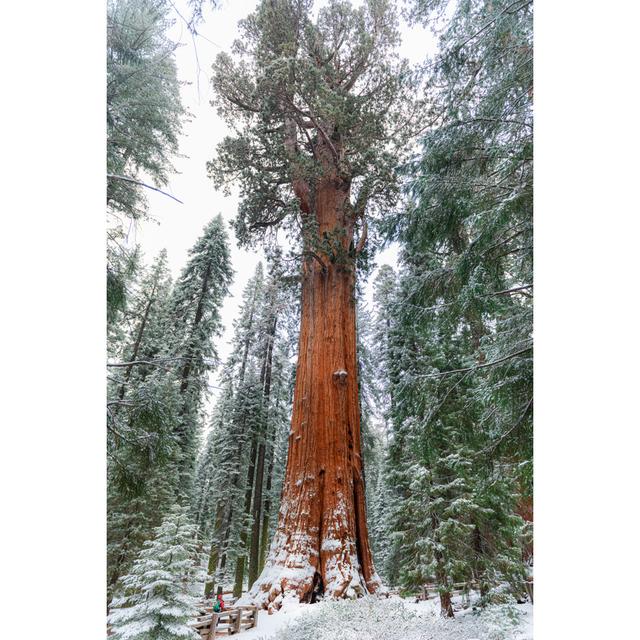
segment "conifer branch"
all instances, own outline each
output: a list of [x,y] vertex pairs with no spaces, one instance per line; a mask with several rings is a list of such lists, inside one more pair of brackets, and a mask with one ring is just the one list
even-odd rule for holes
[[493,361],[486,363],[469,367],[451,370],[437,373],[418,376],[420,378],[434,378],[457,373],[469,372],[493,366],[517,356],[532,350],[533,346],[532,344],[531,346]]

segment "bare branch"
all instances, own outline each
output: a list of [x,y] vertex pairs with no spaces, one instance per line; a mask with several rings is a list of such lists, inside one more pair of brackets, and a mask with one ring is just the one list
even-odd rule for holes
[[120,180],[132,183],[153,190],[171,198],[181,204],[185,204],[183,202],[174,196],[160,189],[135,179],[126,176],[122,176],[113,174],[107,174],[107,178],[112,179]]
[[531,285],[526,285],[519,287],[509,289],[493,293],[492,296],[504,295],[517,292],[521,292],[524,295],[529,295],[523,291],[528,289],[533,288],[533,284],[529,284]]
[[182,357],[176,357],[174,358],[166,358],[155,360],[138,360],[126,362],[111,363],[107,363],[107,367],[127,367],[137,365],[146,365],[162,367],[169,362],[178,361],[186,359]]
[[478,456],[482,455],[494,450],[521,424],[532,406],[533,398],[530,398],[526,405],[524,410],[515,424],[493,442],[483,449],[474,455]]

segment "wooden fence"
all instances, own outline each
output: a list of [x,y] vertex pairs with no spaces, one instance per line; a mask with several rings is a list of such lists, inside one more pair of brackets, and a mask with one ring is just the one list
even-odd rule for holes
[[197,618],[190,626],[198,632],[203,640],[212,640],[219,635],[232,635],[257,626],[258,608],[252,605],[244,606],[232,606],[219,613],[214,613],[211,607],[201,610],[201,614]]

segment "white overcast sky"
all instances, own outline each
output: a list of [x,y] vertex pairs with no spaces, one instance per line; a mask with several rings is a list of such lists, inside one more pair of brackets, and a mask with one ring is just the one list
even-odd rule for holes
[[[177,173],[171,177],[167,190],[185,203],[180,204],[163,195],[148,190],[149,212],[154,221],[145,221],[130,230],[130,241],[139,243],[143,249],[145,262],[151,261],[163,247],[167,249],[170,268],[174,277],[178,276],[187,259],[187,253],[211,218],[219,213],[229,222],[235,216],[238,200],[236,193],[227,197],[215,189],[206,174],[206,162],[213,157],[216,145],[229,131],[210,103],[212,96],[210,81],[212,60],[221,51],[229,51],[233,40],[238,37],[237,22],[254,10],[258,0],[222,0],[221,7],[215,10],[206,9],[203,23],[198,26],[198,32],[204,36],[195,38],[195,45],[183,22],[177,18],[171,34],[174,40],[182,43],[176,54],[179,79],[190,84],[182,88],[183,102],[193,117],[184,127],[180,143],[181,158],[177,158],[174,163]],[[230,296],[225,300],[222,315],[225,332],[217,344],[219,354],[223,361],[228,355],[233,320],[236,315],[242,290],[262,257],[261,251],[248,252],[237,247],[234,233],[229,229],[232,246],[232,258],[235,275]],[[402,28],[403,40],[401,54],[413,62],[422,61],[437,48],[435,39],[429,31],[416,27],[409,28],[403,23]],[[391,247],[377,257],[377,265],[396,263],[396,247]],[[189,16],[185,0],[176,0],[176,6],[183,16]],[[370,300],[370,286],[366,296]],[[216,385],[214,375],[211,382]],[[324,4],[319,0],[317,6]]]

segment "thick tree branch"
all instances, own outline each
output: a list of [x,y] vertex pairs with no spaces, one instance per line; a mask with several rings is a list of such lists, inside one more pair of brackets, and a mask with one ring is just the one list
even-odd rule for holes
[[360,254],[364,247],[367,239],[368,231],[368,227],[366,219],[364,219],[362,231],[359,239],[356,246],[355,251],[356,255]]

